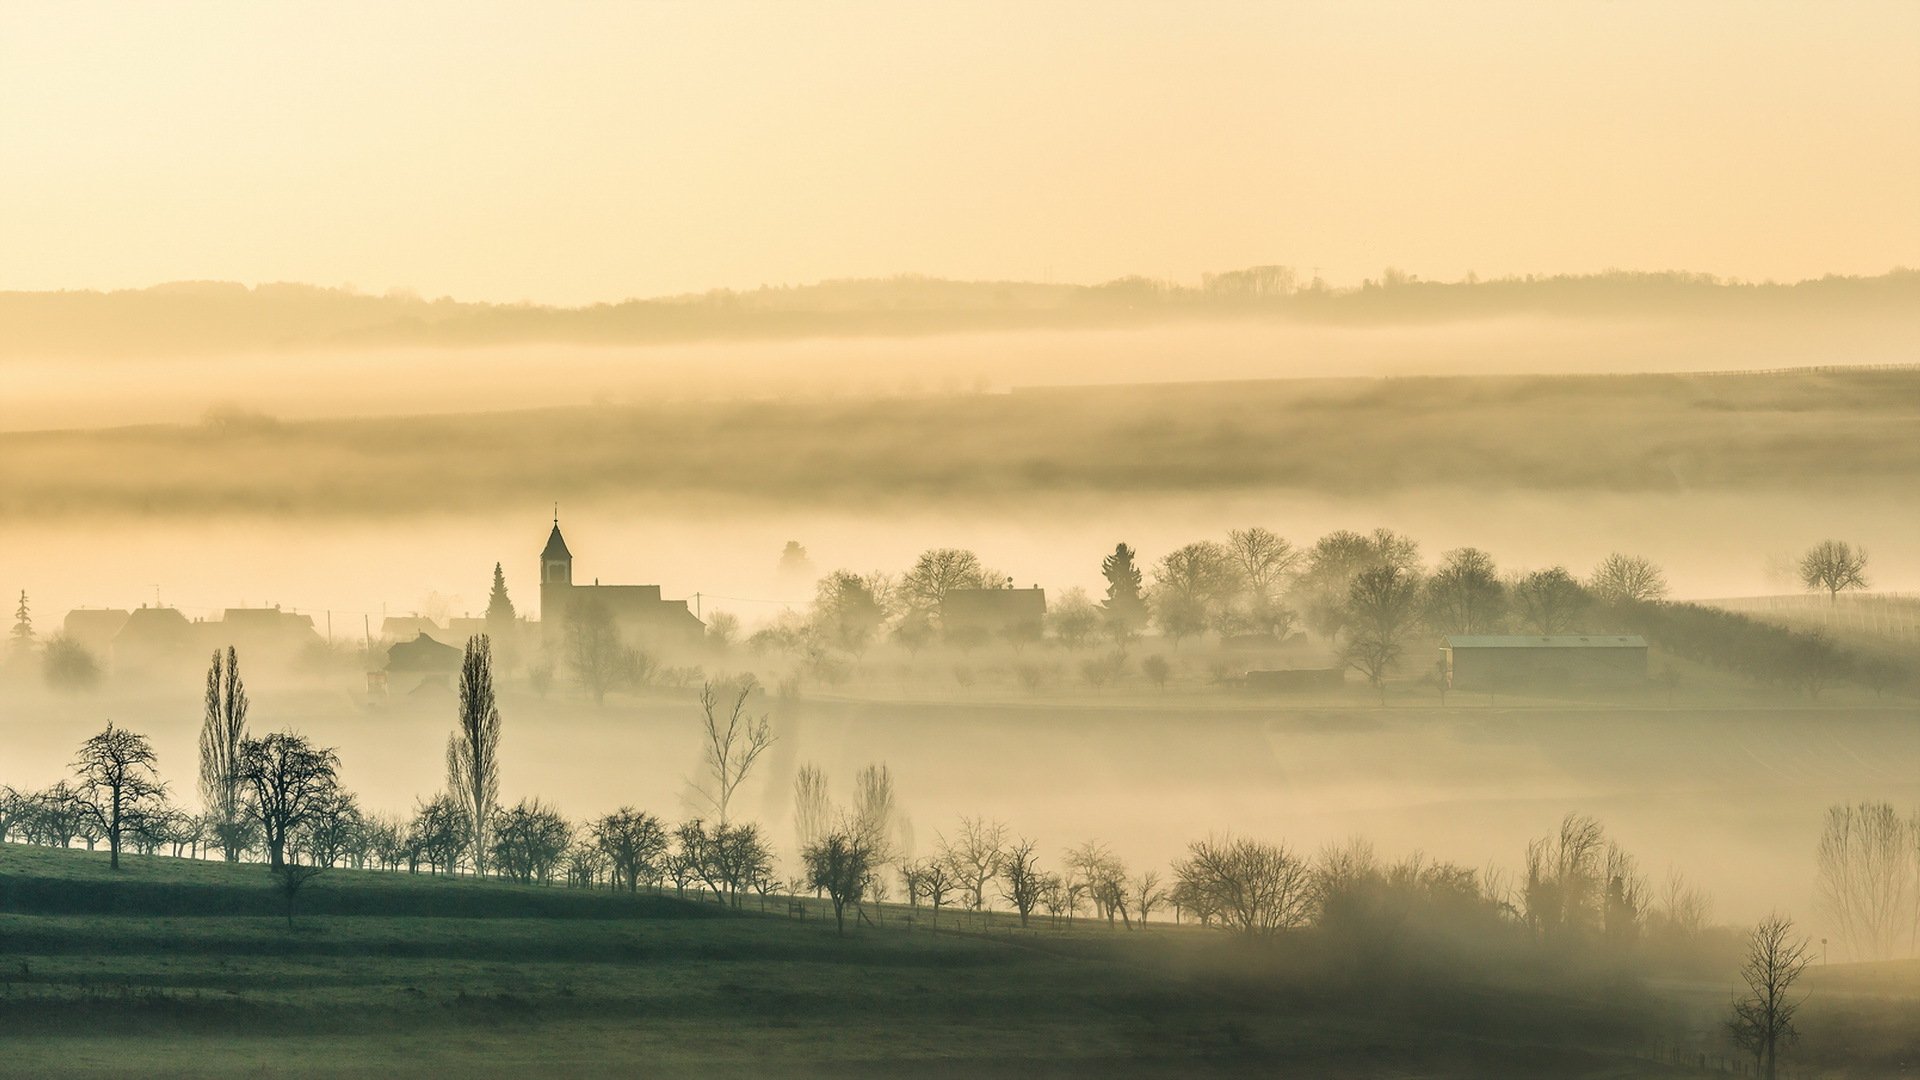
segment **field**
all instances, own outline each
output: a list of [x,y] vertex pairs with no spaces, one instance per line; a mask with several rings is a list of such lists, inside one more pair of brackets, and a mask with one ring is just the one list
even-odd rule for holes
[[901,929],[898,916],[840,939],[812,904],[812,919],[722,911],[710,903],[337,870],[314,883],[290,932],[259,869],[133,856],[117,877],[104,870],[104,856],[8,846],[0,850],[0,1025],[8,1044],[0,1072],[17,1076],[374,1074],[431,1069],[441,1075],[796,1075],[1083,1076],[1266,1075],[1295,1068],[1316,1076],[1667,1075],[1632,1055],[1673,1029],[1642,992],[1614,988],[1523,994],[1521,985],[1466,985],[1444,996],[1423,984],[1381,988],[1360,977],[1318,982],[1310,947],[1247,951],[1213,932],[1160,926],[1148,932]]

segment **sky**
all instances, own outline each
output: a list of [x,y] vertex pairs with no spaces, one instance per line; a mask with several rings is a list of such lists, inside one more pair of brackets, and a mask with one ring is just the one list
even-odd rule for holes
[[48,3],[14,0],[0,7],[0,289],[125,288],[183,279],[306,282],[480,300],[564,303],[897,273],[1088,282],[1134,273],[1192,281],[1206,271],[1278,262],[1349,284],[1392,265],[1426,277],[1679,268],[1756,279],[1876,272],[1920,261],[1920,3],[1894,2],[1052,3]]

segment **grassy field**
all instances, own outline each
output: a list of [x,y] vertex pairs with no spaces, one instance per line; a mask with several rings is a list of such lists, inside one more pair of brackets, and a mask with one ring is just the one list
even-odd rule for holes
[[1251,950],[1216,933],[1187,929],[964,932],[865,928],[839,939],[829,922],[723,911],[710,903],[342,871],[321,877],[289,932],[258,869],[132,856],[118,875],[105,871],[104,854],[0,848],[0,1073],[23,1076],[697,1075],[1171,1076],[1176,1075],[1616,1076],[1683,1075],[1633,1056],[1673,1031],[1654,999],[1628,985],[1546,990],[1523,979],[1388,982],[1351,972],[1334,979],[1308,942]]

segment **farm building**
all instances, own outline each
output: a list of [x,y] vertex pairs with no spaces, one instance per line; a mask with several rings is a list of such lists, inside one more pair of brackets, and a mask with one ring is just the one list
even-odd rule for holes
[[1442,640],[1440,663],[1450,686],[1456,689],[1488,690],[1530,685],[1624,687],[1645,685],[1648,672],[1648,646],[1638,635],[1569,634],[1565,635],[1451,635]]
[[996,639],[1017,640],[1038,640],[1042,634],[1047,610],[1044,589],[1036,588],[954,588],[945,593],[940,610],[941,626],[949,641],[977,644]]

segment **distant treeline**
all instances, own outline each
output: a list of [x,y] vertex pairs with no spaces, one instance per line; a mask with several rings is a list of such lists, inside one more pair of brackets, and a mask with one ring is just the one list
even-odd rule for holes
[[1680,272],[1539,276],[1438,282],[1391,270],[1356,287],[1335,288],[1281,265],[1205,275],[1198,287],[1136,275],[1094,285],[954,281],[913,276],[730,290],[573,307],[429,300],[402,291],[383,295],[289,283],[182,282],[135,290],[0,293],[0,356],[158,355],[305,348],[563,343],[619,345],[708,339],[902,335],[1131,325],[1175,319],[1254,318],[1341,323],[1431,322],[1531,314],[1591,318],[1910,316],[1920,299],[1920,272],[1901,269],[1873,277],[1832,276],[1793,283],[1754,283]]

